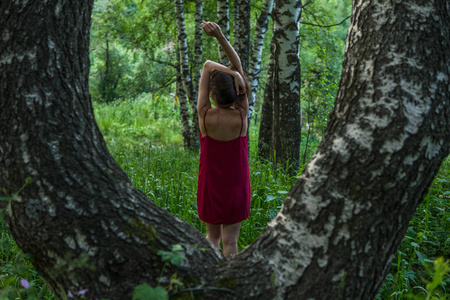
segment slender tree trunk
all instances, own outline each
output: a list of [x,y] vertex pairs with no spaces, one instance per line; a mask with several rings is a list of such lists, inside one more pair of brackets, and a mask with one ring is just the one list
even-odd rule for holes
[[262,53],[264,42],[264,38],[267,30],[271,12],[272,12],[273,4],[274,0],[265,0],[262,7],[261,13],[257,21],[255,29],[255,34],[252,48],[251,57],[248,74],[249,79],[251,88],[251,93],[249,99],[249,105],[248,120],[249,124],[254,111],[255,101],[258,85],[261,69],[261,61]]
[[260,159],[272,161],[273,157],[272,158],[273,149],[272,145],[273,117],[273,76],[274,64],[273,57],[271,54],[270,60],[267,79],[264,94],[264,99],[261,112],[261,118],[259,130],[258,145],[258,155]]
[[196,0],[195,26],[195,34],[194,49],[195,53],[194,58],[194,81],[193,79],[194,85],[194,89],[198,89],[202,66],[202,36],[203,36],[202,32],[202,28],[201,24],[203,19],[203,0]]
[[106,39],[105,60],[105,71],[104,75],[102,92],[103,100],[107,102],[108,103],[110,102],[109,83],[110,79],[109,68],[110,63],[109,54],[109,43],[108,39]]
[[187,38],[184,19],[183,4],[183,0],[174,0],[176,16],[177,34],[178,44],[180,55],[180,64],[181,76],[183,81],[183,85],[188,97],[191,108],[192,115],[191,138],[191,145],[192,149],[198,151],[199,147],[199,132],[198,117],[196,109],[197,99],[197,90],[194,86],[189,69],[189,61],[187,45]]
[[288,164],[293,165],[289,171],[294,176],[298,171],[300,151],[301,132],[300,99],[300,73],[299,50],[299,23],[301,11],[301,0],[275,0],[273,11],[274,28],[272,53],[273,57],[274,67],[272,80],[273,88],[273,120],[272,141],[277,165],[284,167]]
[[239,2],[239,20],[238,35],[237,39],[239,44],[239,49],[238,53],[240,57],[244,73],[246,74],[248,73],[249,61],[250,37],[250,15],[251,11],[250,0],[234,0]]
[[[224,261],[199,232],[155,205],[136,189],[108,152],[95,121],[88,91],[89,49],[89,28],[93,1],[80,2],[48,0],[39,2],[0,2],[0,27],[3,31],[0,43],[0,197],[14,195],[9,202],[1,201],[0,208],[5,209],[5,219],[18,246],[29,255],[36,269],[59,298],[67,299],[67,292],[88,288],[87,299],[130,299],[134,287],[142,283],[167,286],[175,273],[187,286],[197,287],[200,292],[183,291],[207,299],[373,299],[389,270],[391,261],[411,218],[450,149],[450,69],[450,7],[443,1],[415,1],[355,0],[340,87],[324,138],[316,153],[289,193],[280,211],[257,240],[243,251]],[[170,251],[173,244],[180,244],[187,259],[179,268],[162,262],[157,250]],[[28,179],[32,181],[19,193],[15,195]]]
[[234,36],[233,47],[238,54],[239,54],[239,33],[240,19],[239,21],[240,15],[240,0],[234,0],[233,11],[233,34]]
[[181,76],[178,72],[177,76],[176,87],[176,98],[179,104],[182,129],[183,145],[185,150],[191,149],[191,128],[189,120],[189,105],[188,105],[186,93],[183,87],[182,82]]
[[[227,40],[230,40],[230,36],[229,15],[229,0],[217,0],[217,17],[218,23],[217,23],[220,27],[221,28],[224,35]],[[219,44],[218,48],[219,54],[219,63],[223,64],[224,65],[229,65],[229,62],[227,57],[221,46]]]

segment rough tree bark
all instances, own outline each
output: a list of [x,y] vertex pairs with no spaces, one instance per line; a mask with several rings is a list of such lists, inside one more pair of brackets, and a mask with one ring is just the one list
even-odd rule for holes
[[254,109],[256,95],[261,69],[261,60],[265,34],[267,30],[271,12],[272,12],[273,4],[274,0],[265,0],[262,7],[260,16],[257,21],[252,49],[251,57],[248,74],[251,89],[251,93],[249,99],[249,106],[248,119],[249,125]]
[[251,11],[250,0],[234,0],[239,2],[239,17],[238,19],[239,25],[237,29],[238,36],[235,36],[235,40],[239,43],[239,48],[236,50],[240,57],[243,70],[246,75],[248,72],[249,60],[250,38],[250,15]]
[[[274,65],[273,58],[272,55],[270,59],[268,73],[265,87],[264,96],[261,112],[261,118],[259,130],[258,143],[258,157],[263,160],[272,161],[273,157],[272,158],[273,148],[272,142],[273,118],[273,88],[272,81]],[[270,47],[274,47],[273,43]]]
[[[201,251],[211,246],[199,232],[153,204],[131,185],[130,181],[110,155],[96,125],[88,93],[88,40],[92,1],[0,1],[0,153],[0,196],[13,195],[29,177],[33,181],[7,204],[5,218],[19,247],[32,256],[33,264],[59,298],[67,298],[67,290],[89,289],[88,298],[129,299],[133,288],[142,282],[166,284],[175,272],[188,284],[203,289],[197,296],[211,299],[372,299],[388,271],[390,263],[417,205],[423,198],[442,161],[448,154],[450,147],[450,101],[449,97],[450,57],[450,6],[443,1],[418,1],[355,0],[340,87],[324,138],[317,152],[289,193],[281,210],[255,242],[236,256],[223,261],[215,250]],[[182,244],[187,260],[178,268],[168,266],[160,278],[163,265],[156,251],[169,250],[172,244]],[[227,291],[211,290],[208,286],[227,287]]]
[[203,19],[203,0],[196,0],[195,25],[195,32],[194,51],[195,55],[194,56],[194,76],[193,80],[194,84],[194,89],[198,89],[202,66],[202,42],[203,32],[201,24]]
[[[229,1],[227,0],[218,0],[217,3],[217,18],[218,22],[217,23],[220,27],[222,30],[222,32],[227,40],[229,40],[230,31],[229,20]],[[229,62],[227,57],[221,46],[219,44],[218,48],[219,54],[219,58],[218,62],[224,65],[229,65]]]
[[239,24],[240,26],[239,19],[240,16],[239,11],[240,7],[239,9],[240,0],[234,0],[233,5],[233,37],[234,35],[233,47],[235,50],[235,51],[239,53],[239,38],[238,40],[239,34]]
[[191,139],[192,141],[191,132],[191,128],[189,118],[189,108],[186,93],[183,87],[181,75],[177,72],[176,89],[176,98],[179,104],[180,110],[180,114],[182,130],[183,145],[185,150],[189,150],[191,147]]
[[300,0],[275,0],[273,11],[273,23],[272,54],[274,67],[271,83],[273,86],[273,114],[272,137],[272,146],[276,163],[279,167],[286,167],[287,163],[291,165],[289,172],[294,176],[298,171],[300,152],[301,131],[300,114],[300,76],[299,43],[300,32],[299,23],[302,8]]
[[177,36],[179,51],[181,76],[183,81],[183,86],[188,96],[189,101],[191,108],[192,117],[191,130],[191,146],[192,150],[199,151],[199,135],[198,114],[196,113],[197,97],[197,87],[195,87],[189,71],[189,61],[187,43],[187,36],[185,26],[183,7],[183,0],[174,0],[175,12],[176,16]]

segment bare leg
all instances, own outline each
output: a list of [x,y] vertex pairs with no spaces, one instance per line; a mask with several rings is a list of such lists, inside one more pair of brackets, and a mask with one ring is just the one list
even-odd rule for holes
[[233,255],[238,253],[238,245],[237,247],[238,241],[239,233],[241,225],[241,222],[233,224],[224,224],[223,227],[222,239],[223,249],[223,255],[226,257],[232,254],[234,254]]
[[215,246],[218,250],[220,246],[220,241],[222,233],[222,225],[220,224],[210,224],[205,222],[207,230],[207,234],[206,237],[209,241],[213,243],[214,247]]

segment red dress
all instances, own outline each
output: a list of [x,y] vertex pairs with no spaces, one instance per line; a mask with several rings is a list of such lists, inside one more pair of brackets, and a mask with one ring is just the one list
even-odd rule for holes
[[[200,220],[212,224],[232,224],[240,222],[248,218],[250,211],[250,181],[248,159],[248,147],[247,136],[241,137],[241,133],[236,139],[228,141],[219,141],[207,135],[203,137],[200,133],[201,150],[200,155],[197,200],[198,212]],[[243,127],[242,113],[241,115],[241,132]],[[206,111],[203,121],[205,126]],[[207,133],[206,126],[204,127]]]

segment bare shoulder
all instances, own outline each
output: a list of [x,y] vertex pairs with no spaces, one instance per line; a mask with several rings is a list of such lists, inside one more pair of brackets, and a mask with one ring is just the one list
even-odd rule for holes
[[244,106],[240,105],[237,109],[244,115],[248,115],[249,108],[248,105]]
[[210,104],[208,105],[203,106],[198,112],[198,115],[200,119],[203,119],[207,111],[211,109],[211,105]]

